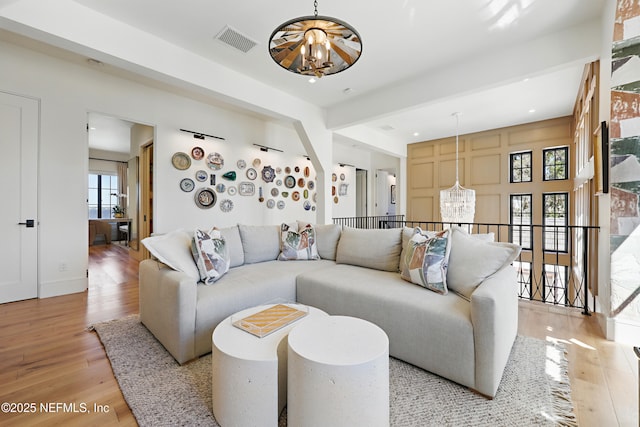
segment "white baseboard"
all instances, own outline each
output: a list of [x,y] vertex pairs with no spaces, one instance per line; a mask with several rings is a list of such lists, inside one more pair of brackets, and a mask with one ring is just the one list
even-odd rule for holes
[[56,281],[45,282],[39,283],[38,296],[40,298],[46,298],[74,293],[83,292],[88,288],[88,279],[85,277],[80,277],[78,278],[74,278]]
[[[607,338],[615,341],[621,343],[634,346],[640,346],[640,323],[638,323],[628,319],[622,319],[617,318],[613,319],[608,319],[607,332]],[[611,332],[611,335],[608,333]]]

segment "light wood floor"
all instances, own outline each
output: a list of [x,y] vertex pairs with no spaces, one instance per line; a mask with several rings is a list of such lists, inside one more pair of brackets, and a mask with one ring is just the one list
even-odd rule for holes
[[[85,330],[89,325],[106,320],[118,318],[138,312],[137,262],[128,256],[127,249],[117,244],[90,247],[89,291],[83,293],[39,300],[30,300],[0,305],[0,403],[9,402],[16,410],[20,404],[37,404],[36,413],[0,413],[0,425],[48,425],[83,426],[136,425],[135,420],[121,394],[102,346],[95,333]],[[600,332],[595,317],[585,317],[578,313],[567,313],[561,309],[522,302],[520,308],[519,333],[543,339],[557,339],[566,343],[573,402],[581,426],[638,426],[638,362],[630,347],[606,341]],[[83,411],[82,403],[90,413],[69,412],[62,404],[74,405],[77,411]],[[94,412],[94,404],[100,405],[105,410]],[[51,412],[44,412],[41,404],[47,406]]]

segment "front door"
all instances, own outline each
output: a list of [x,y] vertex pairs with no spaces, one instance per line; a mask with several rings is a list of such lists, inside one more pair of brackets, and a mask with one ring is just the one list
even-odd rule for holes
[[35,298],[38,294],[38,224],[37,211],[38,189],[37,185],[38,157],[39,101],[11,94],[0,92],[0,151],[2,155],[2,165],[0,169],[0,193],[3,199],[0,211],[0,269],[0,303]]

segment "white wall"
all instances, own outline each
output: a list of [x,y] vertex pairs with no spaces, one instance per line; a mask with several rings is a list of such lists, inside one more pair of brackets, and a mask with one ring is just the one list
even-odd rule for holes
[[[250,144],[255,142],[283,149],[282,166],[308,163],[301,155],[304,151],[294,130],[283,126],[268,124],[256,118],[205,104],[111,75],[82,63],[65,61],[12,44],[0,42],[0,55],[2,62],[0,69],[0,90],[41,99],[41,114],[39,160],[39,295],[43,297],[81,291],[87,287],[88,243],[86,195],[88,164],[88,152],[86,132],[87,113],[91,111],[123,118],[131,121],[155,126],[155,175],[154,210],[156,230],[162,232],[181,226],[185,227],[218,225],[223,226],[240,222],[256,224],[275,223],[297,219],[313,220],[313,213],[292,207],[286,211],[268,210],[255,200],[243,199],[231,215],[224,215],[215,207],[205,212],[194,206],[191,195],[183,193],[177,185],[184,173],[173,168],[171,158],[174,152],[188,150],[198,141],[177,129],[183,128],[226,137],[226,142],[205,141],[208,148],[217,150],[232,162],[242,157],[249,161],[261,153]],[[58,271],[58,265],[63,259],[69,267],[65,272]],[[275,154],[269,153],[263,159],[276,164]]]

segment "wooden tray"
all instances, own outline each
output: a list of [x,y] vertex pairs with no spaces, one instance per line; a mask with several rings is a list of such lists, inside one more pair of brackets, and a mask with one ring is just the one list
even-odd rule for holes
[[233,322],[233,325],[247,332],[260,338],[264,337],[280,329],[305,316],[307,312],[282,304],[276,304],[276,305],[246,317]]

